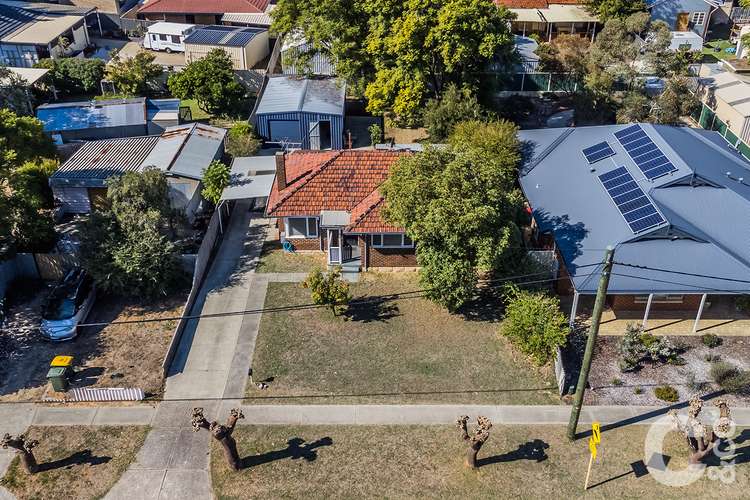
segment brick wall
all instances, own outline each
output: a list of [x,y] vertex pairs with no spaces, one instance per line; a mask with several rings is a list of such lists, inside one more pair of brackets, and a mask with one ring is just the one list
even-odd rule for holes
[[574,288],[571,279],[564,261],[560,255],[558,251],[556,251],[557,258],[559,265],[558,275],[558,279],[555,283],[554,287],[557,293],[563,295],[572,295],[574,292]]
[[417,267],[417,262],[415,252],[413,248],[374,248],[368,245],[367,263],[368,267]]
[[[651,311],[697,311],[699,307],[701,299],[701,295],[684,295],[682,303],[658,303],[655,298],[653,303],[652,301]],[[635,302],[636,295],[613,295],[608,297],[608,303],[611,308],[615,310],[630,311],[645,311],[646,306],[646,302]]]
[[316,238],[294,238],[286,240],[291,242],[296,250],[306,251],[310,250],[319,251],[321,247],[320,246],[320,239]]

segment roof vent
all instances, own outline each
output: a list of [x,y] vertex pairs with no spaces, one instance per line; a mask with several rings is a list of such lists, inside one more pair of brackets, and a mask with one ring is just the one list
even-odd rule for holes
[[592,173],[596,172],[596,169],[594,167],[590,167],[590,172]]

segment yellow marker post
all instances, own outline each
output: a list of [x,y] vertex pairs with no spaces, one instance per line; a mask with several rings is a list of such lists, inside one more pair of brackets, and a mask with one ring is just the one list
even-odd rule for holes
[[601,443],[601,435],[600,424],[597,422],[592,422],[592,436],[588,442],[590,453],[590,458],[586,477],[584,486],[584,490],[587,490],[593,463],[597,456],[597,445]]

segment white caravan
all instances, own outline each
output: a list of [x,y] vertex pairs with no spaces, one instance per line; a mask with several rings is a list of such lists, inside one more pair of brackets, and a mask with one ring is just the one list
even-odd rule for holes
[[164,51],[168,53],[175,52],[185,52],[184,40],[196,27],[195,25],[166,22],[158,22],[148,27],[143,43],[144,48],[160,51]]

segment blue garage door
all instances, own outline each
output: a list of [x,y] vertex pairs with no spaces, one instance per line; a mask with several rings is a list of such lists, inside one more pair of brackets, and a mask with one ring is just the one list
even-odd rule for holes
[[296,120],[293,121],[289,120],[269,120],[269,133],[271,141],[278,141],[301,142],[300,126],[300,122]]

